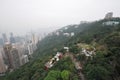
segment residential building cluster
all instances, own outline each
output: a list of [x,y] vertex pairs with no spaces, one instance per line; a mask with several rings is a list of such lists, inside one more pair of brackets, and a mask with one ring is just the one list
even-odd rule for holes
[[92,57],[93,54],[94,56],[95,52],[95,48],[92,50],[84,48],[82,48],[82,52],[81,53],[86,55],[84,56],[90,57],[88,56]]
[[19,37],[19,41],[17,36],[16,38],[13,34],[14,33],[10,33],[10,37],[8,39],[8,37],[4,32],[0,37],[0,76],[6,75],[5,74],[6,72],[10,72],[14,70],[19,68],[21,66],[27,63],[31,57],[33,53],[37,48],[36,44],[38,43],[38,38],[36,38],[35,34],[33,34],[28,37]]
[[104,25],[107,26],[115,26],[119,24],[120,24],[120,22],[115,20],[111,20],[113,17],[113,12],[110,12],[106,14],[104,19],[108,20],[102,23],[103,25],[104,27]]
[[69,33],[63,33],[64,36],[69,37],[70,36],[71,37],[75,35],[75,33],[73,32]]
[[119,22],[117,21],[107,21],[103,23],[103,25],[110,26],[114,26],[119,24]]
[[57,52],[57,54],[46,63],[45,64],[45,69],[47,70],[52,67],[55,63],[61,59],[63,54],[61,52]]
[[96,50],[93,46],[83,43],[78,43],[77,45],[80,49],[81,47],[81,49],[80,53],[85,55],[87,57],[93,57],[91,56],[95,55]]

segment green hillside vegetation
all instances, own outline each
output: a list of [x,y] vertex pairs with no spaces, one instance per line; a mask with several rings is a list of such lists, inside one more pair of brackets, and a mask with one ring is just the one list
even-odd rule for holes
[[[75,68],[74,64],[71,59],[70,57],[64,57],[54,65],[51,69],[47,70],[44,69],[44,64],[54,55],[59,51],[64,53],[65,54],[66,53],[64,49],[63,48],[64,46],[68,46],[70,48],[70,52],[74,55],[78,62],[79,61],[80,61],[83,68],[81,72],[83,73],[86,79],[87,80],[120,80],[120,57],[119,59],[120,54],[120,18],[114,18],[108,21],[115,21],[119,22],[119,24],[117,25],[103,25],[104,21],[105,22],[109,20],[101,20],[93,22],[86,23],[66,26],[67,28],[66,30],[65,27],[64,27],[56,31],[59,32],[59,35],[55,35],[57,34],[54,32],[50,34],[38,43],[38,48],[33,56],[33,60],[31,60],[31,61],[15,71],[7,74],[2,80],[81,80],[80,76],[77,74],[78,72]],[[95,53],[96,54],[91,57],[87,57],[83,54],[81,54],[82,48],[86,48],[90,50],[93,48],[97,49],[96,50]],[[73,36],[66,36],[62,34],[64,33],[71,33],[73,32],[76,34]]]

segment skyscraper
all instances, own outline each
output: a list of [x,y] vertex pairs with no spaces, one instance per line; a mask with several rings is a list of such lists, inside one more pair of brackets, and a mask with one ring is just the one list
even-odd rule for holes
[[12,68],[14,69],[19,68],[20,64],[20,59],[19,54],[17,49],[13,46],[10,52],[12,64]]
[[4,43],[4,45],[7,41],[8,43],[8,41],[7,37],[5,33],[2,34],[2,35]]
[[10,54],[11,48],[12,50],[12,45],[8,43],[6,43],[3,47],[5,55],[5,64],[8,65],[8,69],[12,68],[12,58]]
[[4,42],[2,38],[0,38],[0,46],[3,46],[4,44]]
[[29,41],[28,46],[29,55],[33,54],[34,49],[33,46],[32,41]]
[[10,33],[10,41],[11,45],[13,43],[15,43],[15,38],[13,37],[13,33]]
[[6,68],[4,62],[2,52],[2,48],[0,46],[0,75],[4,74],[6,72]]
[[10,45],[12,44],[6,43],[4,47],[5,57],[5,61],[6,63],[4,64],[8,65],[8,69],[10,70],[11,69],[15,69],[19,67],[20,65],[20,59],[18,51],[14,44]]

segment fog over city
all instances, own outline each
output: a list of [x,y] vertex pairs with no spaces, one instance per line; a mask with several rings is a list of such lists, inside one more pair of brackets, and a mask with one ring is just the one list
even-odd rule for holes
[[54,30],[67,25],[72,24],[80,23],[80,21],[85,20],[90,21],[97,20],[105,17],[103,16],[108,12],[113,12],[114,14],[114,16],[120,16],[120,8],[119,10],[120,4],[120,0],[0,0],[0,33],[7,33],[12,32],[16,34],[22,35],[28,32],[32,31],[41,32],[45,32]]
[[120,80],[120,0],[0,0],[0,80]]

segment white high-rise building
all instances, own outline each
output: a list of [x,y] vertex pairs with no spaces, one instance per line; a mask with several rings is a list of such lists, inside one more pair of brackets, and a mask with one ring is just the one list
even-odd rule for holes
[[28,46],[29,55],[33,54],[33,44],[31,43],[29,43]]
[[19,53],[16,47],[14,46],[12,46],[12,48],[10,52],[11,56],[12,64],[12,69],[16,69],[20,67],[20,60]]
[[20,65],[24,65],[25,63],[29,61],[28,58],[28,48],[26,44],[17,44],[17,47],[16,47],[18,50],[20,61]]
[[110,12],[105,15],[105,19],[111,19],[113,16],[113,12]]

